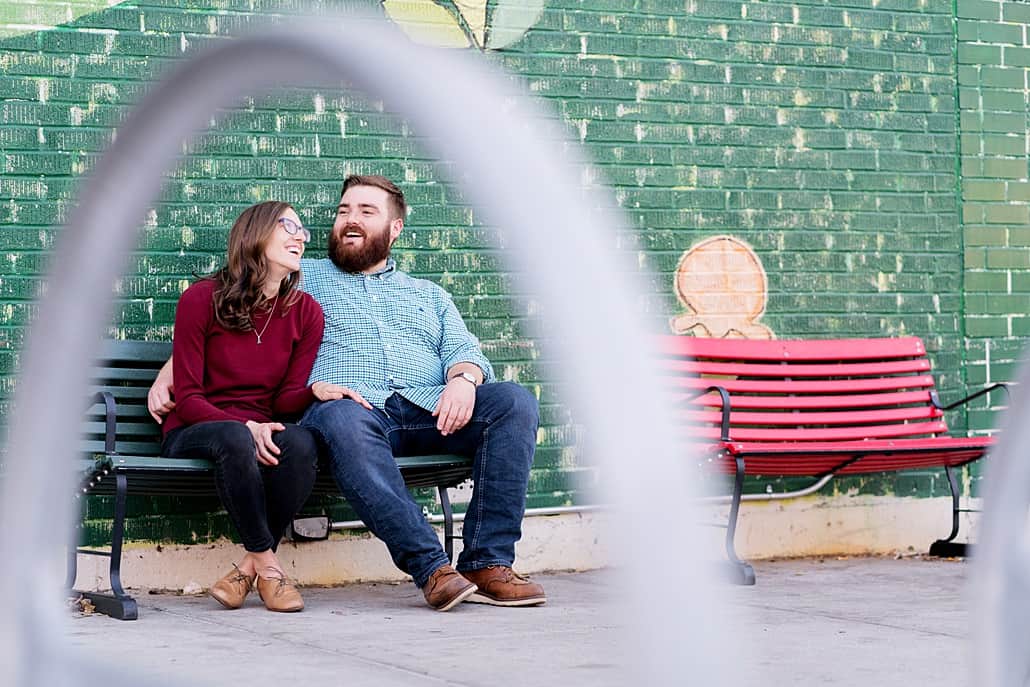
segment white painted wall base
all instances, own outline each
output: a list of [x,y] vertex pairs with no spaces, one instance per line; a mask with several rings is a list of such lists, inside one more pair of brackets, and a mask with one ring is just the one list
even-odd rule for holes
[[[384,544],[367,532],[356,531],[333,534],[328,541],[296,543],[284,541],[277,552],[288,574],[304,585],[332,585],[362,581],[397,581],[410,579],[393,565]],[[607,529],[604,524],[608,515],[601,513],[576,513],[567,515],[527,518],[523,524],[523,538],[517,545],[516,570],[526,573],[554,570],[585,570],[606,566],[611,559],[606,549]],[[195,545],[159,545],[149,542],[135,542],[126,545],[123,552],[122,573],[123,584],[133,587],[172,590],[206,588],[230,569],[243,553],[242,547],[224,539],[213,544]],[[76,588],[82,590],[109,589],[108,558],[79,554]],[[460,542],[456,542],[456,551],[460,551]]]
[[[789,501],[744,503],[736,537],[738,554],[747,559],[926,551],[933,540],[944,537],[950,529],[950,498],[904,498],[880,496],[814,496]],[[522,572],[593,569],[617,563],[617,552],[611,549],[608,524],[611,513],[595,512],[526,518],[523,539],[518,545],[516,568]],[[408,579],[394,567],[383,544],[368,533],[346,531],[323,542],[283,543],[278,553],[289,574],[304,585],[331,585],[361,581],[396,581]],[[240,556],[243,548],[226,541],[203,545],[159,545],[143,542],[129,544],[124,551],[122,579],[130,587],[176,590],[205,588],[223,575]],[[80,555],[77,589],[109,589],[106,558]],[[705,527],[702,542],[669,542],[695,550],[700,558],[722,558],[724,529]],[[703,506],[698,514],[702,522],[723,523],[729,506]],[[975,515],[964,514],[959,541],[970,541],[975,531]],[[979,507],[975,499],[962,507]]]
[[[951,528],[951,497],[919,498],[883,496],[816,495],[787,501],[752,502],[743,504],[735,540],[738,554],[744,559],[759,559],[832,555],[881,554],[899,552],[927,552],[931,543],[948,535]],[[979,514],[960,514],[959,542],[974,542]],[[724,523],[729,506],[705,508],[706,522]],[[721,551],[725,533],[723,529],[711,528],[713,543]],[[979,509],[981,499],[962,499],[961,508]]]

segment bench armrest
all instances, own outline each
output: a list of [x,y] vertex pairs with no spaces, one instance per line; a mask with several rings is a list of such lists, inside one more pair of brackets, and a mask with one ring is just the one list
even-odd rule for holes
[[114,396],[108,391],[94,393],[90,400],[89,406],[103,403],[105,407],[105,453],[111,455],[116,453],[116,445],[115,441],[116,437],[117,411],[116,402]]
[[951,410],[967,403],[972,400],[988,394],[997,389],[1002,389],[1005,393],[1007,401],[1010,397],[1010,393],[1008,389],[1008,385],[1004,383],[995,383],[976,392],[967,396],[960,400],[945,406],[940,400],[936,390],[931,392],[931,402],[933,406],[941,410],[946,411]]
[[724,442],[732,441],[729,436],[731,403],[729,392],[723,387],[717,385],[708,387],[704,390],[686,398],[685,401],[691,401],[714,391],[718,393],[721,399],[721,417],[720,440]]

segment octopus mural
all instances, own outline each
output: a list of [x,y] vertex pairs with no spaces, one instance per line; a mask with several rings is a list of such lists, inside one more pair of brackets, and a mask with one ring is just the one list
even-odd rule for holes
[[757,254],[744,242],[731,236],[723,235],[703,240],[684,252],[678,263],[674,278],[674,289],[680,303],[688,312],[670,319],[670,327],[674,333],[721,338],[773,339],[775,335],[771,329],[758,321],[765,311],[768,289],[766,272]]

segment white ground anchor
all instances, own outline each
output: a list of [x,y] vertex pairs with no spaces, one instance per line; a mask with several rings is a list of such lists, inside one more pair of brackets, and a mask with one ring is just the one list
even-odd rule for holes
[[634,300],[633,266],[613,253],[618,219],[597,209],[611,204],[580,189],[578,149],[567,142],[550,115],[532,106],[510,76],[489,68],[473,53],[417,47],[384,22],[350,16],[277,27],[226,44],[188,60],[151,93],[118,131],[117,139],[92,172],[62,236],[51,269],[48,293],[26,344],[8,448],[0,520],[19,535],[0,537],[9,595],[0,618],[0,685],[155,684],[154,680],[127,673],[124,666],[96,666],[70,652],[61,603],[62,565],[73,518],[71,469],[90,366],[111,313],[111,282],[122,273],[143,217],[189,135],[205,127],[218,107],[229,107],[241,97],[282,86],[351,83],[410,119],[435,154],[454,162],[462,177],[456,180],[493,226],[504,229],[507,267],[530,277],[522,287],[539,301],[543,318],[562,334],[553,344],[575,397],[569,400],[586,429],[609,491],[601,497],[620,508],[614,548],[625,558],[618,595],[624,603],[629,680],[630,685],[733,684],[736,667],[723,660],[716,585],[688,555],[699,536],[695,516],[683,507],[690,488],[685,447],[674,440],[657,395],[656,372],[641,353],[646,347]]

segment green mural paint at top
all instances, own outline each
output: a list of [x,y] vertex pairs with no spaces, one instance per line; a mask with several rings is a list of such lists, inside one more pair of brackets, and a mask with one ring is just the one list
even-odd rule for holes
[[65,3],[43,3],[16,1],[0,2],[0,38],[6,38],[22,34],[51,29],[57,26],[69,23],[81,16],[96,12],[118,4],[118,0],[76,0]]
[[[544,0],[381,0],[386,14],[416,41],[443,47],[477,47],[481,49],[501,49],[515,43],[540,19],[544,6]],[[75,0],[65,3],[44,3],[15,0],[0,3],[0,39],[53,28],[70,23],[82,16],[120,4],[120,0]]]

